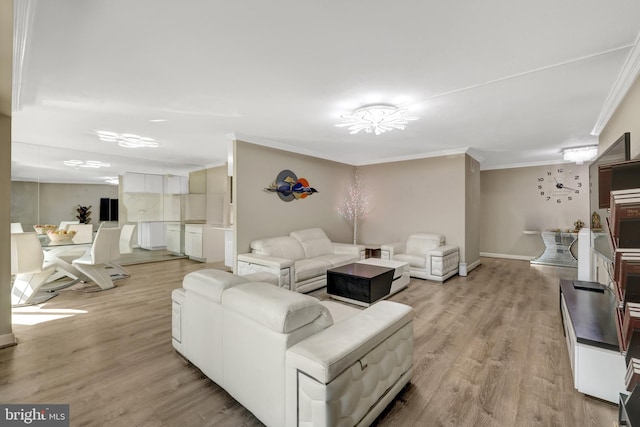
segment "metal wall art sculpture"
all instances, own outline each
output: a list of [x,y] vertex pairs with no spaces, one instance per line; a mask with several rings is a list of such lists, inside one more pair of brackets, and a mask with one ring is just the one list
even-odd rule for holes
[[303,199],[312,194],[318,192],[315,188],[311,187],[306,178],[297,178],[296,174],[289,170],[283,170],[278,174],[276,179],[265,191],[273,192],[277,193],[281,200],[288,202],[295,199]]

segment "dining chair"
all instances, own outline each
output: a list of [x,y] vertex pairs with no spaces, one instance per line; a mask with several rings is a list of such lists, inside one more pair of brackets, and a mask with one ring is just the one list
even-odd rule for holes
[[69,225],[73,224],[77,224],[81,223],[77,220],[75,221],[61,221],[59,226],[58,229],[61,230],[67,230]]
[[120,238],[120,254],[127,254],[132,253],[132,242],[136,225],[134,224],[126,224],[122,226]]
[[93,224],[69,224],[67,230],[68,231],[76,230],[76,235],[72,238],[74,244],[92,243],[93,239]]
[[[136,226],[135,224],[126,224],[122,226],[122,230],[120,235],[119,244],[120,254],[128,254],[132,253],[132,242]],[[130,273],[119,262],[109,263],[110,273],[112,279],[116,279],[130,277]]]
[[21,233],[24,231],[22,227],[21,223],[11,223],[11,233]]
[[12,287],[11,298],[12,306],[21,306],[41,303],[57,295],[55,292],[38,292],[42,286],[54,272],[56,268],[55,264],[50,263],[44,260],[44,253],[37,235],[35,232],[22,232],[20,233],[11,233],[11,274],[15,276]]
[[120,228],[107,228],[101,227],[98,231],[91,247],[84,255],[72,261],[72,265],[98,285],[103,291],[115,287],[108,268],[108,266],[120,257],[119,245],[121,230]]

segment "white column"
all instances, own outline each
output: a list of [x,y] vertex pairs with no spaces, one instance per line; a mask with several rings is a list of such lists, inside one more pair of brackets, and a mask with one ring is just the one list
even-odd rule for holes
[[13,2],[9,0],[0,0],[0,200],[4,201],[0,206],[0,348],[16,344],[15,336],[12,331],[11,313],[11,276],[10,241],[11,205],[6,202],[11,200],[11,124],[12,90],[13,16]]

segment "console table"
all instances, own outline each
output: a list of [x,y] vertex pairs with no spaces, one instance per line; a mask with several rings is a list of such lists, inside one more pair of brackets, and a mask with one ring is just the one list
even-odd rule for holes
[[577,239],[577,233],[563,232],[543,231],[541,234],[545,246],[545,250],[541,256],[531,260],[531,264],[538,264],[577,268],[578,262],[571,252],[570,248]]
[[580,392],[615,403],[619,402],[619,393],[626,392],[624,380],[626,372],[626,365],[624,357],[620,352],[615,321],[616,299],[611,291],[599,292],[587,290],[575,289],[572,280],[560,280],[560,310],[574,381],[574,387]]

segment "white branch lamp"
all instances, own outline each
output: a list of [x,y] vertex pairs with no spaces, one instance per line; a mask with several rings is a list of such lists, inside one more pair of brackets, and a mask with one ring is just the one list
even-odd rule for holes
[[385,104],[372,105],[364,106],[356,110],[350,115],[341,115],[343,123],[336,124],[337,127],[347,127],[351,134],[356,134],[361,131],[378,135],[394,129],[404,130],[408,121],[416,120],[420,118],[413,116],[407,116],[408,110],[391,105]]

